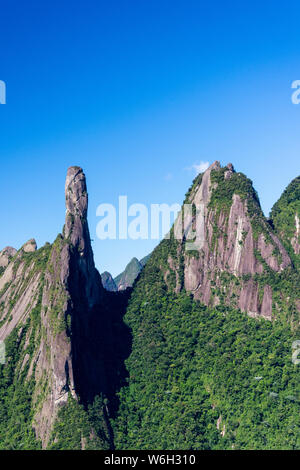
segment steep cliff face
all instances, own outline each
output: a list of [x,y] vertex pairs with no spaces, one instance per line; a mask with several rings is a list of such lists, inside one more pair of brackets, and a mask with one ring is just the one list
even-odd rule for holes
[[[24,382],[31,382],[33,386],[31,398],[33,414],[32,423],[37,439],[42,441],[43,447],[47,446],[59,411],[71,397],[77,401],[91,402],[97,393],[105,391],[105,376],[103,358],[95,333],[95,325],[99,326],[103,309],[101,304],[103,292],[100,275],[95,268],[87,221],[87,212],[88,202],[84,172],[79,167],[71,167],[68,171],[66,183],[66,219],[63,235],[59,235],[53,245],[48,245],[36,251],[36,242],[32,239],[23,246],[8,265],[0,280],[0,340],[5,340],[17,332],[20,339],[18,346],[18,358],[13,380],[23,377]],[[107,445],[108,439],[104,438],[103,446]]]
[[[185,204],[190,206],[181,212],[171,234],[176,245],[174,254],[169,253],[165,273],[166,282],[170,285],[175,284],[175,291],[179,292],[183,287],[197,299],[211,306],[223,304],[238,308],[252,316],[260,315],[270,319],[275,306],[272,289],[266,278],[274,273],[282,273],[291,267],[290,257],[270,225],[262,213],[258,198],[250,180],[240,173],[236,173],[232,165],[228,164],[226,168],[221,168],[219,162],[215,162],[202,174],[197,177],[186,197]],[[181,241],[179,236],[182,226],[184,235]]]
[[1,272],[0,270],[0,275],[4,272],[5,268],[6,268],[13,257],[17,254],[17,250],[11,247],[5,247],[0,253],[0,266]]
[[102,285],[99,281],[99,273],[95,268],[87,220],[88,198],[85,175],[80,167],[70,167],[67,174],[65,189],[66,201],[66,219],[63,233],[64,239],[68,241],[71,248],[70,250],[72,261],[77,266],[74,266],[77,278],[73,282],[80,284],[90,308],[99,303],[101,298]]

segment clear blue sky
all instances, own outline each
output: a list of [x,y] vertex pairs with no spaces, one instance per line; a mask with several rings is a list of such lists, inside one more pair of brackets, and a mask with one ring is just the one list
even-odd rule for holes
[[103,202],[116,203],[119,195],[128,195],[129,203],[168,203],[181,202],[194,176],[191,166],[202,161],[220,160],[222,164],[233,163],[237,170],[244,172],[253,180],[266,215],[289,181],[299,174],[300,132],[300,107],[291,103],[291,82],[300,78],[299,46],[300,42],[300,4],[279,1],[217,1],[213,2],[165,0],[71,1],[10,0],[0,2],[0,79],[7,83],[7,105],[0,105],[1,210],[0,249],[9,244],[19,248],[27,239],[35,237],[39,246],[54,239],[64,223],[64,183],[67,166],[80,164],[86,172],[90,197],[89,220],[96,261],[99,271],[108,270],[117,275],[134,255],[140,258],[153,249],[155,241],[101,241],[96,239],[96,207]]

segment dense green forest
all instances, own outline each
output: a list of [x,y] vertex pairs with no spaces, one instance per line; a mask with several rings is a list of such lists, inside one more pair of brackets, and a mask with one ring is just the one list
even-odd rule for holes
[[210,309],[193,300],[191,296],[183,292],[177,295],[167,291],[159,269],[150,261],[134,289],[125,318],[132,331],[133,340],[132,353],[126,363],[129,373],[129,386],[121,389],[119,417],[114,424],[116,448],[129,449],[300,449],[299,416],[299,366],[292,363],[292,342],[298,338],[296,331],[291,331],[289,323],[253,319],[242,313],[225,307]]
[[[16,369],[25,340],[25,332],[19,336],[20,330],[16,328],[5,342],[6,352],[6,365],[0,364],[0,449],[20,450],[25,449],[37,449],[41,448],[41,444],[36,440],[32,425],[33,412],[32,405],[32,395],[34,387],[34,382],[25,380],[28,369],[26,366],[20,374],[16,374]],[[29,321],[25,328],[28,329]]]
[[[23,329],[15,329],[6,341],[6,365],[0,364],[0,450],[33,450],[42,448],[42,443],[37,439],[32,425],[35,411],[39,403],[33,401],[34,379],[26,380],[28,372],[28,365],[22,371],[18,370],[18,363],[23,352],[26,332],[30,326],[30,320]],[[67,405],[61,408],[52,433],[48,448],[52,450],[67,449],[79,450],[83,447],[87,449],[108,449],[110,445],[106,437],[107,427],[103,419],[103,400],[100,396],[95,398],[94,403],[86,408],[70,397]],[[31,314],[37,314],[37,310]]]

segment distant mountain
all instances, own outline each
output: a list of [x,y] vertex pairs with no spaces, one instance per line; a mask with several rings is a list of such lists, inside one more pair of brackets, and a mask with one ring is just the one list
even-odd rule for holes
[[125,290],[127,288],[132,286],[135,280],[141,271],[143,267],[142,265],[137,258],[133,258],[128,264],[125,269],[124,272],[119,275],[114,279],[115,283],[116,284],[119,291],[121,290]]
[[9,247],[7,247],[0,251],[0,275],[2,275],[8,265],[13,257],[17,254],[17,250],[15,248]]
[[150,254],[139,260],[135,257],[129,262],[124,271],[115,278],[114,281],[118,291],[126,290],[128,287],[132,287],[136,279],[150,258],[151,254]]
[[112,276],[109,272],[105,271],[105,272],[101,274],[101,278],[103,287],[108,291],[112,292],[116,292],[118,290],[114,280]]

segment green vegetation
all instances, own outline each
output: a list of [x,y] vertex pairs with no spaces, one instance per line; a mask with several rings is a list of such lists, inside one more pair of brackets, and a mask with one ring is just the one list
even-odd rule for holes
[[[270,228],[265,219],[260,204],[259,198],[257,193],[253,187],[253,182],[242,173],[233,172],[230,178],[226,179],[225,178],[226,167],[216,170],[212,170],[211,175],[211,182],[216,184],[216,186],[212,193],[209,207],[216,211],[216,217],[223,210],[228,217],[234,194],[240,195],[241,200],[246,202],[247,211],[250,219],[254,239],[258,238],[259,234],[263,234],[267,242],[272,244],[276,250],[276,248],[270,235]],[[280,256],[280,252],[275,254]]]
[[[41,443],[36,439],[32,424],[33,415],[32,398],[34,387],[34,379],[26,381],[29,365],[28,361],[23,368],[20,368],[25,356],[24,345],[27,331],[30,326],[29,320],[24,328],[15,328],[5,342],[6,350],[6,365],[0,365],[0,449],[12,450],[33,449],[37,449],[41,448]],[[32,349],[30,344],[28,350]]]
[[[292,342],[299,337],[286,323],[252,319],[238,311],[222,307],[210,310],[183,292],[177,295],[168,291],[159,271],[150,261],[134,290],[125,318],[132,331],[133,339],[132,353],[126,363],[129,373],[129,386],[121,389],[119,414],[114,424],[116,448],[123,449],[300,449],[299,418],[299,367],[291,362]],[[220,435],[224,428],[225,436]]]
[[[0,449],[41,449],[41,443],[37,440],[32,426],[33,418],[37,403],[33,403],[33,393],[35,389],[34,367],[29,375],[29,369],[41,337],[41,321],[42,295],[44,283],[43,271],[46,267],[51,249],[47,245],[38,251],[31,253],[20,253],[19,257],[15,259],[15,273],[22,263],[22,273],[27,272],[26,279],[23,280],[21,288],[13,289],[9,302],[10,307],[6,316],[1,323],[6,322],[15,304],[16,304],[35,275],[40,274],[38,293],[34,299],[25,324],[14,328],[11,333],[5,341],[6,353],[6,362],[0,366]],[[9,283],[6,288],[10,287]]]
[[203,173],[199,173],[194,179],[191,186],[185,196],[184,204],[189,204],[191,201],[197,189],[201,184],[203,176]]
[[[38,285],[25,321],[17,326],[5,340],[6,352],[6,363],[0,365],[0,449],[39,449],[43,446],[36,437],[34,429],[34,421],[36,412],[40,409],[49,392],[49,379],[46,369],[37,384],[35,380],[35,372],[37,355],[42,338],[45,342],[45,328],[42,323],[41,316],[44,308],[42,304],[43,294],[47,275],[51,275],[50,286],[48,283],[49,307],[48,317],[53,336],[64,330],[71,331],[70,317],[64,318],[64,305],[67,300],[65,291],[60,283],[61,250],[65,242],[60,235],[53,245],[46,244],[43,248],[34,252],[26,253],[20,251],[14,262],[14,274],[19,270],[22,274],[21,281],[7,283],[0,294],[0,298],[9,288],[8,311],[0,325],[10,320],[12,310],[33,279],[38,279]],[[109,445],[106,426],[104,419],[104,405],[101,397],[96,397],[93,404],[86,409],[70,397],[66,406],[61,408],[53,430],[52,438],[49,445],[50,449],[79,449],[83,447],[89,449],[107,449]],[[0,304],[2,314],[5,303]]]
[[5,304],[4,302],[0,303],[0,318],[2,317],[0,323],[0,327],[8,320],[12,319],[11,315],[15,306],[22,296],[33,279],[41,276],[46,268],[50,254],[51,249],[51,245],[47,244],[45,246],[34,252],[26,253],[20,250],[13,260],[13,272],[15,277],[19,269],[22,276],[21,285],[19,286],[13,285],[14,281],[11,281],[6,284],[0,293],[0,299],[10,287],[10,294],[8,300],[9,307],[5,316],[2,315]]
[[[129,373],[128,386],[122,388],[119,395],[120,403],[119,413],[114,422],[115,446],[121,449],[300,449],[300,428],[299,424],[300,396],[299,366],[292,363],[292,342],[300,338],[299,323],[299,313],[294,304],[299,297],[299,274],[291,267],[280,273],[274,273],[256,249],[256,256],[263,265],[263,274],[245,275],[239,279],[229,273],[223,272],[217,273],[222,287],[216,287],[215,280],[211,279],[213,293],[219,296],[220,306],[213,308],[207,308],[184,291],[182,282],[183,274],[182,252],[171,231],[171,240],[163,240],[153,253],[134,288],[125,317],[126,324],[131,328],[133,341],[132,352],[125,364]],[[261,232],[267,243],[272,243],[274,247],[273,253],[280,263],[281,254],[271,238],[271,227],[264,218],[257,195],[250,180],[240,173],[233,173],[229,179],[224,179],[226,167],[212,172],[212,181],[215,185],[209,206],[216,216],[222,211],[228,216],[232,202],[233,194],[237,194],[245,201],[255,240]],[[235,287],[239,290],[243,282],[248,282],[252,278],[258,286],[260,301],[266,284],[272,288],[274,321],[252,318],[233,308],[236,303]],[[186,196],[185,202],[190,202],[202,176],[198,176]],[[231,289],[231,308],[225,305],[226,287]],[[213,239],[217,240],[220,229],[216,227],[213,233]],[[182,291],[176,294],[175,289],[178,280]],[[243,232],[241,244],[248,233]]]
[[82,448],[86,450],[102,450],[109,449],[109,442],[103,429],[106,429],[106,424],[103,418],[103,401],[101,397],[96,397],[94,403],[89,407],[88,411],[74,399],[69,397],[67,404],[60,409],[54,427],[48,448],[50,450],[81,450]]
[[[281,238],[294,263],[299,270],[300,266],[300,255],[296,255],[291,242],[294,238],[294,244],[296,241],[296,222],[295,217],[297,216],[300,224],[300,176],[298,176],[287,187],[278,201],[276,202],[271,211],[270,216],[275,229]],[[298,234],[298,243],[300,242],[300,238]]]
[[253,188],[252,181],[246,177],[243,173],[239,173],[233,172],[230,178],[225,179],[225,174],[228,169],[229,168],[225,167],[217,170],[212,170],[211,175],[211,184],[217,183],[216,188],[212,191],[212,195],[210,203],[210,207],[216,207],[220,209],[225,207],[228,211],[231,208],[233,195],[236,194],[240,196],[242,200],[250,200],[250,208],[254,212],[260,211],[262,216],[259,199],[257,193]]

